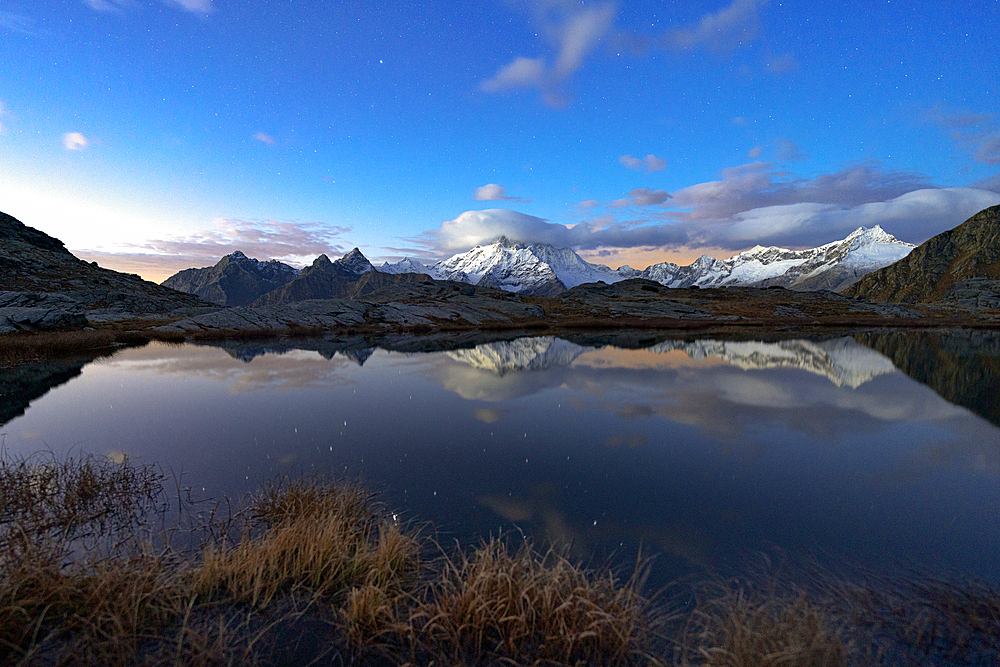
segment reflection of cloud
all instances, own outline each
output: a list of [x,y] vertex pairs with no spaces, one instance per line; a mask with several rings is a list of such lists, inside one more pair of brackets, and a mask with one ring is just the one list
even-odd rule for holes
[[629,434],[623,434],[611,436],[605,440],[605,445],[609,447],[617,447],[626,446],[630,448],[634,448],[643,444],[648,440],[648,436],[643,433],[633,433]]
[[543,536],[545,541],[559,548],[570,548],[577,557],[593,556],[594,546],[610,536],[620,545],[623,538],[638,545],[653,543],[666,553],[681,557],[693,563],[704,563],[713,539],[696,517],[688,522],[676,519],[671,526],[660,523],[643,523],[642,517],[628,516],[602,516],[602,521],[595,521],[580,515],[574,502],[548,484],[540,484],[532,488],[528,497],[482,496],[478,501],[507,521],[522,528],[531,528],[530,534]]
[[496,423],[501,419],[503,412],[496,409],[478,408],[474,410],[474,415],[477,420],[486,423]]
[[191,345],[175,346],[153,343],[143,348],[124,351],[107,361],[99,362],[132,371],[155,375],[209,378],[227,383],[230,392],[235,394],[259,391],[280,391],[337,386],[351,383],[349,370],[358,366],[347,357],[336,356],[328,361],[316,352],[294,350],[279,354],[264,354],[247,363],[234,358],[221,349]]

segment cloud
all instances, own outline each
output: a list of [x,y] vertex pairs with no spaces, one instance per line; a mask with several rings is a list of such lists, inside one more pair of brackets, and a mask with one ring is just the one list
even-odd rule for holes
[[[642,188],[631,191],[628,198],[602,203],[589,200],[573,207],[582,216],[604,205],[608,213],[572,224],[559,224],[510,209],[468,211],[409,242],[422,254],[443,256],[488,243],[503,235],[526,242],[539,242],[586,251],[605,248],[646,248],[679,249],[716,248],[735,251],[757,244],[790,247],[813,247],[841,239],[860,226],[870,227],[877,224],[906,242],[917,243],[959,224],[982,209],[1000,203],[1000,176],[979,187],[938,189],[917,173],[883,171],[876,162],[863,163],[811,178],[795,178],[773,163],[755,162],[723,170],[721,180],[696,184],[672,192]],[[621,208],[662,206],[644,218],[623,220]]]
[[842,238],[860,226],[871,227],[877,224],[903,240],[920,243],[935,235],[960,224],[980,210],[1000,203],[1000,194],[969,188],[918,189],[886,201],[872,202],[850,207],[806,202],[758,208],[738,213],[729,220],[712,222],[690,232],[693,243],[737,249],[753,244],[788,246],[814,246]]
[[765,64],[765,69],[768,73],[775,74],[784,74],[798,69],[800,65],[794,55],[790,53],[783,54],[771,57]]
[[319,254],[338,255],[345,249],[335,241],[337,237],[351,229],[321,224],[269,219],[265,220],[226,219],[221,218],[213,221],[211,228],[188,236],[152,240],[142,243],[119,244],[114,251],[92,250],[73,251],[79,256],[98,261],[100,265],[114,268],[114,263],[131,265],[144,269],[144,275],[160,272],[169,275],[181,269],[213,265],[223,256],[237,250],[257,259],[277,259],[302,265]]
[[484,186],[477,188],[474,193],[474,199],[477,201],[505,201],[530,202],[530,200],[518,197],[510,196],[506,195],[506,187],[491,183]]
[[653,206],[662,204],[671,199],[671,195],[663,190],[654,190],[647,188],[638,188],[631,190],[628,194],[628,198],[615,200],[609,206],[612,208],[619,208],[629,206]]
[[98,11],[119,11],[126,8],[135,6],[134,0],[83,0],[91,9]]
[[756,35],[759,29],[759,9],[768,3],[768,0],[735,0],[730,4],[717,12],[705,14],[696,25],[672,30],[663,34],[660,40],[660,45],[668,50],[681,51],[703,48],[718,52],[729,51],[749,43]]
[[748,157],[751,159],[755,159],[759,158],[762,154],[764,149],[762,146],[756,146],[748,151]]
[[654,172],[661,171],[666,168],[667,164],[666,160],[659,158],[652,154],[648,154],[645,158],[636,158],[629,155],[624,155],[619,158],[619,162],[629,169],[637,171],[642,171],[648,174]]
[[1000,126],[995,115],[991,113],[974,113],[968,110],[958,111],[948,111],[936,105],[926,114],[933,123],[951,131],[951,136],[957,145],[968,151],[976,162],[991,165],[1000,164]]
[[569,98],[566,87],[569,78],[583,66],[585,60],[611,29],[615,13],[613,4],[604,4],[594,7],[575,7],[571,9],[564,3],[557,0],[539,3],[535,8],[537,17],[542,26],[542,33],[555,48],[555,59],[541,57],[531,58],[520,56],[498,70],[495,75],[480,85],[481,91],[493,93],[522,89],[538,89],[547,105],[558,108],[566,105]]
[[3,30],[15,33],[27,35],[32,35],[36,34],[34,28],[36,20],[26,15],[8,11],[0,11],[0,26]]
[[252,136],[255,139],[270,146],[273,146],[277,144],[277,140],[273,137],[262,132],[259,132]]
[[802,152],[795,142],[786,138],[782,138],[778,140],[778,160],[783,162],[800,161],[808,159],[808,155]]
[[64,147],[68,150],[84,150],[90,143],[85,136],[78,132],[70,132],[64,134],[62,138]]
[[928,186],[927,178],[908,172],[884,172],[872,161],[846,167],[832,174],[824,174],[811,179],[794,179],[772,162],[754,162],[721,170],[722,179],[689,186],[673,192],[672,206],[683,210],[672,215],[680,219],[726,219],[738,213],[761,207],[804,202],[814,202],[850,206],[890,199],[905,193]]
[[208,13],[213,11],[213,0],[163,0],[168,4],[174,5],[191,12],[200,13]]
[[480,211],[467,211],[452,220],[443,222],[438,230],[432,231],[410,240],[413,245],[422,247],[431,253],[447,255],[494,241],[501,235],[527,242],[547,243],[557,247],[569,247],[592,249],[604,246],[621,247],[680,245],[688,241],[686,228],[681,225],[638,226],[603,217],[595,221],[566,225],[551,223],[541,218],[508,209],[489,209]]

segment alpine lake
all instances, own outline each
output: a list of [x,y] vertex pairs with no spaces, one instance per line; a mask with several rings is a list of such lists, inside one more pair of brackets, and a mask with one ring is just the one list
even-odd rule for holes
[[681,339],[653,332],[497,339],[443,338],[397,342],[386,349],[355,340],[307,339],[172,345],[158,342],[52,372],[27,392],[24,381],[3,398],[2,448],[15,457],[46,450],[58,456],[105,455],[153,463],[199,498],[238,498],[274,477],[316,474],[361,480],[404,520],[428,524],[440,542],[470,544],[499,533],[529,536],[537,546],[560,545],[585,564],[629,567],[639,553],[652,557],[650,587],[704,572],[736,574],[776,560],[889,574],[899,571],[1000,582],[1000,334],[987,331],[874,332],[824,339],[720,340]]

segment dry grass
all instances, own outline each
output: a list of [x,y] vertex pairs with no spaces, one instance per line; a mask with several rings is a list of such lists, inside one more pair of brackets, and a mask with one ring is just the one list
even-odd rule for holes
[[643,597],[644,566],[625,579],[579,567],[557,552],[538,553],[523,539],[487,541],[475,549],[430,558],[436,543],[400,525],[370,492],[355,484],[313,478],[272,482],[237,506],[227,523],[200,526],[200,539],[176,540],[185,546],[175,550],[149,526],[167,515],[162,475],[151,467],[90,457],[58,460],[50,454],[18,459],[0,454],[0,664],[168,665],[303,664],[315,659],[362,665],[412,664],[437,665],[671,665],[713,667],[773,666],[832,667],[871,664],[993,664],[1000,649],[1000,592],[982,582],[949,583],[926,577],[848,583],[831,575],[812,577],[808,591],[789,585],[703,583],[695,587],[697,602],[672,615]]
[[327,484],[315,479],[269,486],[251,501],[247,511],[249,533],[235,545],[211,544],[205,549],[192,585],[199,594],[212,596],[221,594],[256,607],[265,607],[281,594],[307,591],[309,596],[342,599],[355,587],[370,584],[400,590],[406,580],[414,576],[419,568],[421,544],[417,538],[403,532],[398,524],[377,507],[371,494],[355,485]]
[[513,552],[506,542],[495,538],[476,549],[471,555],[443,559],[443,571],[429,585],[409,613],[408,624],[414,655],[434,658],[440,664],[564,664],[611,665],[658,664],[650,652],[651,634],[647,601],[640,595],[641,575],[620,582],[611,574],[597,575],[580,568],[553,551],[541,555],[525,543]]
[[764,593],[744,586],[728,587],[717,583],[708,587],[704,597],[689,615],[678,644],[679,664],[709,667],[777,667],[783,665],[794,665],[798,667],[838,667],[856,663],[857,652],[851,642],[845,638],[845,626],[828,608],[813,601],[803,592],[793,592],[786,594]]

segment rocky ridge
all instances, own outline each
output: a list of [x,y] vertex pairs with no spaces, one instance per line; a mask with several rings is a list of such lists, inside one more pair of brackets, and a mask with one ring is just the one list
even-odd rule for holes
[[248,257],[239,250],[225,256],[214,266],[197,269],[185,269],[162,281],[162,285],[179,291],[194,294],[206,301],[224,306],[237,306],[248,305],[264,294],[285,285],[299,275],[300,271],[277,260],[261,261]]
[[211,308],[209,304],[194,295],[181,292],[146,281],[135,275],[116,272],[79,259],[69,252],[61,241],[25,225],[11,216],[0,212],[0,333],[6,332],[83,326],[87,323],[133,319],[139,317],[163,317],[189,314]]
[[1000,205],[983,210],[960,225],[928,240],[899,262],[869,274],[843,292],[847,295],[872,301],[910,303],[950,302],[965,305],[995,307],[1000,301]]

